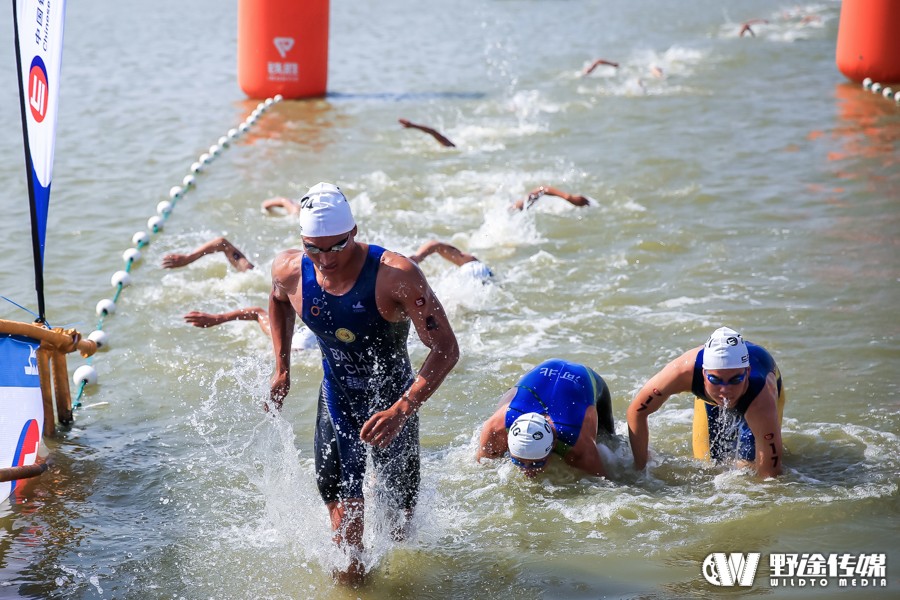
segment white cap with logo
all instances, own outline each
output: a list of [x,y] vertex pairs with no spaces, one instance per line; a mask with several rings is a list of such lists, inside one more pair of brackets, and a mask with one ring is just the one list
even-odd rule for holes
[[703,351],[703,368],[708,370],[745,368],[749,366],[749,351],[740,333],[727,327],[721,327],[713,332],[705,344]]
[[507,440],[510,454],[516,458],[530,460],[540,460],[548,456],[553,449],[554,441],[553,432],[549,425],[545,416],[538,413],[531,412],[523,414],[514,421],[509,430]]
[[327,237],[347,233],[355,227],[355,222],[348,201],[338,187],[329,183],[321,182],[310,188],[300,202],[300,214],[299,218],[301,235],[305,237]]

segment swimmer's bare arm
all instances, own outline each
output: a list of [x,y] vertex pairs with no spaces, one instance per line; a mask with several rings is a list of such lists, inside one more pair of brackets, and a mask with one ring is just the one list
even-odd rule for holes
[[406,119],[401,118],[397,121],[405,128],[414,128],[429,134],[437,141],[445,147],[455,147],[455,144],[442,134],[434,129],[426,126],[414,123]]
[[583,75],[587,75],[594,71],[598,66],[603,65],[607,65],[618,69],[619,65],[617,62],[610,61],[603,59],[597,59],[590,65],[583,70]]
[[183,316],[186,322],[198,328],[206,328],[216,326],[226,322],[237,320],[255,320],[266,335],[270,336],[269,320],[266,310],[260,307],[248,307],[224,313],[213,314],[197,311],[193,311]]
[[218,237],[207,242],[188,254],[169,254],[164,256],[162,260],[162,267],[168,269],[182,267],[187,265],[206,255],[218,252],[222,252],[230,263],[239,271],[244,271],[253,269],[254,265],[245,257],[243,253],[226,238],[222,237]]
[[299,213],[300,208],[296,201],[285,197],[275,197],[263,201],[261,205],[264,210],[269,211],[274,208],[283,208],[287,214],[291,215]]
[[701,347],[688,351],[668,364],[642,386],[627,409],[627,420],[629,432],[629,439],[634,459],[635,470],[645,469],[648,458],[649,435],[648,416],[660,408],[665,401],[674,394],[690,391],[692,381],[694,360]]
[[[270,400],[276,409],[281,409],[284,400],[290,389],[290,358],[291,342],[297,311],[301,309],[298,289],[300,285],[300,266],[303,252],[296,250],[287,250],[277,255],[272,266],[272,290],[270,294],[268,313],[275,360],[275,369],[270,390]],[[296,307],[292,302],[295,298]],[[268,411],[268,405],[263,406]]]
[[374,414],[363,426],[360,434],[363,441],[382,448],[387,447],[400,431],[408,418],[434,393],[459,359],[458,343],[442,306],[418,266],[407,258],[392,252],[386,252],[382,259],[382,267],[376,281],[376,302],[379,296],[385,297],[395,308],[399,316],[409,317],[420,339],[429,351],[410,388],[388,409]]
[[409,256],[409,259],[418,264],[430,255],[436,253],[446,260],[458,266],[477,260],[475,256],[464,252],[450,244],[436,240],[429,240],[422,244],[415,254]]
[[745,414],[745,418],[755,438],[756,452],[755,468],[759,476],[765,478],[778,476],[782,473],[783,445],[777,409],[777,386],[775,373],[768,374],[765,387],[749,406]]
[[571,466],[592,475],[603,477],[607,476],[596,442],[598,423],[596,407],[592,406],[587,409],[578,440],[564,457],[564,461]]
[[509,401],[507,401],[483,424],[480,436],[478,449],[476,453],[476,461],[480,462],[482,458],[496,459],[502,457],[508,448],[507,443],[507,431],[505,427],[505,417]]
[[540,186],[534,189],[528,194],[527,198],[518,200],[513,206],[516,210],[521,210],[529,208],[539,199],[545,195],[555,196],[561,198],[574,205],[581,207],[587,206],[591,203],[588,198],[582,195],[574,194],[570,194],[552,186]]

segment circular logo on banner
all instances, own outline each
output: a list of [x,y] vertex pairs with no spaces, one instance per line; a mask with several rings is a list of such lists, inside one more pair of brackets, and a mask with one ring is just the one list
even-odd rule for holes
[[46,69],[42,60],[39,56],[35,56],[31,64],[31,68],[28,77],[28,103],[33,119],[39,123],[43,121],[47,113],[49,89],[48,85]]
[[339,328],[335,333],[336,338],[342,342],[349,343],[355,341],[356,337],[354,333],[345,328]]

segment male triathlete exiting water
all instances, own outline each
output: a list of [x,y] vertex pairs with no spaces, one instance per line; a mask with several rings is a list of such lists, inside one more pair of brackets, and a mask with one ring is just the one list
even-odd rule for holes
[[672,361],[644,385],[632,401],[627,412],[630,439],[636,469],[644,469],[647,463],[649,438],[648,416],[659,409],[671,395],[691,391],[696,397],[694,420],[694,457],[722,461],[733,458],[752,463],[761,477],[772,477],[781,474],[783,451],[781,432],[781,420],[784,398],[781,376],[773,358],[764,348],[744,341],[740,333],[723,326],[714,332],[704,345],[691,349]]
[[516,385],[505,393],[496,412],[483,424],[476,458],[498,458],[509,452],[511,461],[527,476],[533,476],[544,470],[553,453],[559,455],[566,464],[593,475],[607,476],[596,442],[598,430],[612,436],[614,432],[610,393],[604,380],[593,370],[583,365],[558,359],[551,359],[540,364],[523,376]]
[[[324,377],[320,388],[315,439],[315,461],[319,491],[328,508],[337,544],[351,549],[351,565],[339,578],[350,582],[360,579],[365,572],[356,552],[363,547],[363,486],[368,446],[371,452],[379,483],[399,513],[408,517],[416,505],[420,476],[417,410],[435,391],[459,359],[458,343],[441,305],[420,270],[411,260],[376,246],[355,241],[357,230],[347,199],[336,186],[320,182],[300,200],[300,231],[304,248],[282,251],[273,261],[269,315],[275,355],[275,374],[271,385],[270,404],[279,410],[290,388],[290,347],[297,313],[316,336],[323,358]],[[429,352],[417,374],[413,371],[406,348],[411,321]],[[402,523],[396,523],[395,532],[400,535]]]

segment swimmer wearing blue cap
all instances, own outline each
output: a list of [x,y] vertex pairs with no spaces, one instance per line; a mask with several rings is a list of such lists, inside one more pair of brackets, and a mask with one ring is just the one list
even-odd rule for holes
[[554,452],[567,464],[589,474],[603,477],[607,475],[596,441],[599,430],[614,436],[610,391],[604,380],[593,370],[583,365],[558,359],[551,359],[540,364],[523,376],[516,385],[505,393],[496,412],[483,424],[476,458],[499,458],[508,452],[512,463],[528,477],[533,477],[544,470]]
[[762,347],[744,341],[740,333],[727,327],[721,327],[712,334],[704,345],[689,350],[671,362],[644,384],[626,411],[635,469],[645,469],[648,459],[649,432],[648,416],[656,411],[674,394],[691,392],[696,396],[694,418],[694,457],[720,462],[735,457],[741,462],[753,464],[760,477],[774,477],[781,474],[783,452],[781,421],[785,396],[780,373],[772,356]]

